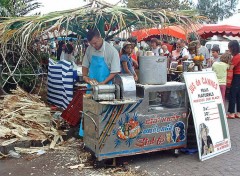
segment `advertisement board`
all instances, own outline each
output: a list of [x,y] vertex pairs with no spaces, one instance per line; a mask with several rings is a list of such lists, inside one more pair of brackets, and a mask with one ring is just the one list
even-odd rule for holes
[[199,155],[199,159],[202,161],[211,158],[220,154],[228,151],[231,149],[231,145],[229,131],[227,122],[225,109],[220,90],[218,82],[216,75],[213,71],[205,71],[203,72],[185,72],[184,77],[186,84],[192,111],[198,146]]

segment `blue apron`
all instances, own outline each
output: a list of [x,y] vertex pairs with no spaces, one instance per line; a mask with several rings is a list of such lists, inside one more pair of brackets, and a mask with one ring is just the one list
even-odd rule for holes
[[[110,70],[105,62],[105,61],[103,56],[97,56],[93,55],[91,59],[91,61],[89,69],[89,78],[94,79],[95,79],[99,82],[103,82],[110,74]],[[112,81],[109,81],[108,84],[112,84]]]
[[[105,62],[104,57],[102,56],[97,56],[93,55],[91,59],[91,61],[89,69],[89,77],[90,79],[94,79],[98,81],[99,82],[103,82],[110,74],[110,70]],[[84,136],[84,131],[82,127],[82,121],[81,119],[79,133],[80,136]],[[112,81],[110,81],[106,84],[112,84]],[[89,83],[87,87],[89,88],[91,87]],[[87,91],[87,94],[90,94],[90,91]]]

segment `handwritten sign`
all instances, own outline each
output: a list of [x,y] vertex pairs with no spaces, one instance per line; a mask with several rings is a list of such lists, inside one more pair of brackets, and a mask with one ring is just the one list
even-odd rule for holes
[[228,126],[226,116],[225,110],[219,86],[217,78],[215,73],[211,71],[206,72],[185,72],[184,77],[186,84],[192,111],[194,122],[198,147],[199,155],[199,159],[202,161],[213,157],[230,150],[231,145]]

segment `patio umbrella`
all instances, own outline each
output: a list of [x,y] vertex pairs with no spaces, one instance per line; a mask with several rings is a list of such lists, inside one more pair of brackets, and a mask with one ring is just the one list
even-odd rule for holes
[[154,28],[138,30],[132,32],[132,36],[136,37],[138,41],[139,42],[143,40],[147,40],[152,37],[163,35],[173,36],[173,37],[186,40],[187,36],[187,29],[186,31],[183,27],[177,26],[167,26],[169,27],[161,28]]

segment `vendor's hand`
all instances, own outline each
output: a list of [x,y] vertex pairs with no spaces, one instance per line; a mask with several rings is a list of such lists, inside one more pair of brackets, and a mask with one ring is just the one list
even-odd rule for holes
[[134,77],[135,82],[136,81],[138,80],[138,76],[136,74]]
[[100,82],[100,83],[97,84],[99,85],[105,85],[105,83],[104,82]]
[[91,86],[95,86],[99,84],[95,79],[91,79],[89,83]]
[[91,79],[87,76],[83,76],[83,80],[87,83],[89,84]]
[[83,79],[85,82],[91,85],[98,85],[98,82],[94,79],[90,79],[89,77],[85,76],[84,75]]

